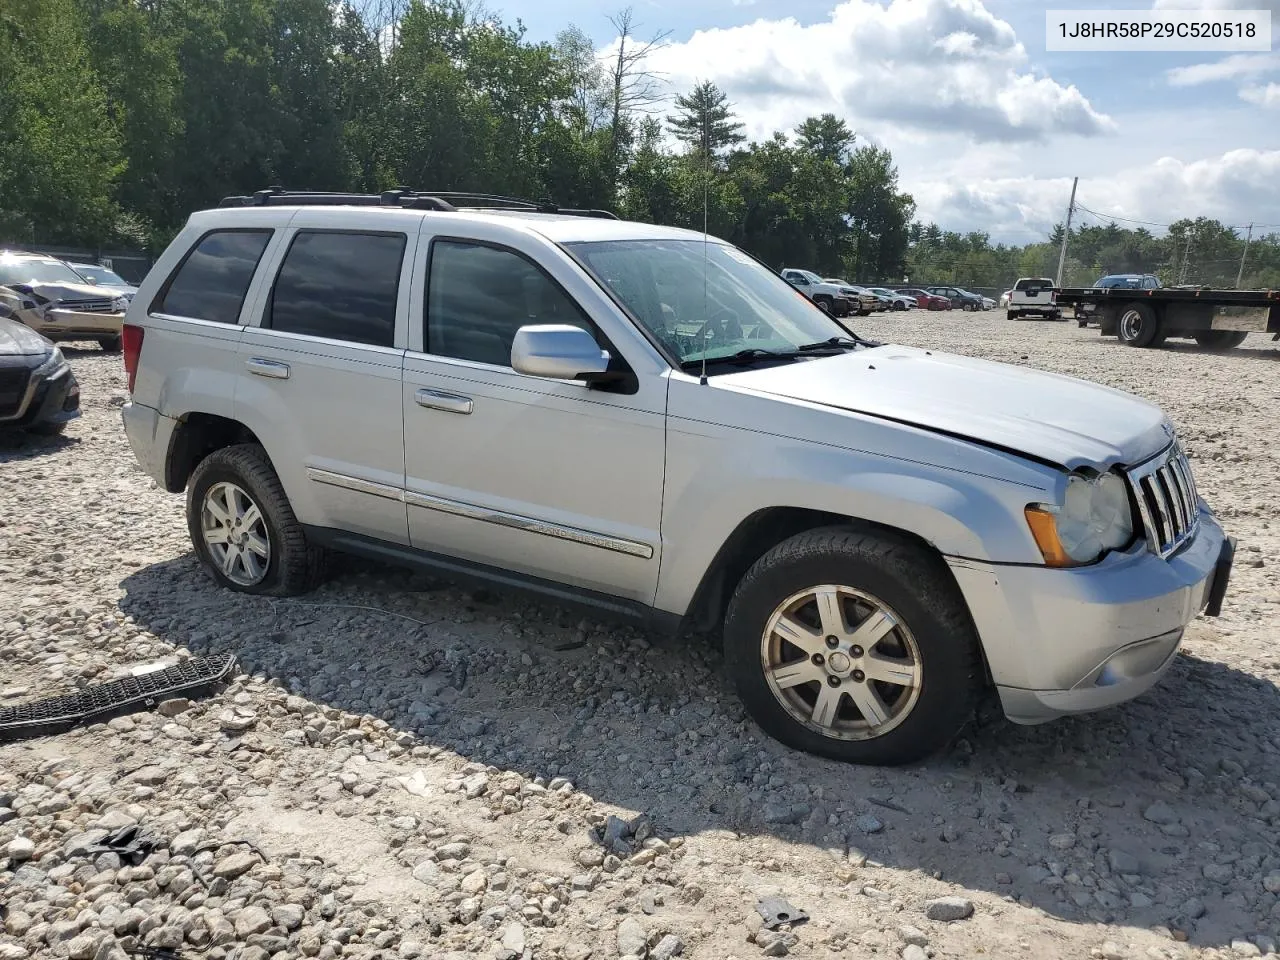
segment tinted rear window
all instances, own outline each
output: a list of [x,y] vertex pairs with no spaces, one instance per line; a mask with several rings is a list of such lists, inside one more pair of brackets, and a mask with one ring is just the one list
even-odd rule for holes
[[277,277],[265,325],[274,330],[387,347],[394,346],[394,328],[399,278],[406,241],[404,233],[380,234],[300,231],[294,238]]
[[1024,291],[1030,288],[1053,289],[1054,283],[1051,279],[1039,278],[1037,279],[1025,279],[1017,281],[1014,290]]
[[222,230],[206,234],[178,268],[159,301],[154,307],[155,312],[228,324],[237,324],[246,293],[260,258],[271,236],[272,230]]

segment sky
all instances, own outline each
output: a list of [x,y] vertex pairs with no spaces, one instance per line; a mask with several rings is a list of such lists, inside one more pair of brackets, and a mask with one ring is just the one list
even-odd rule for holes
[[[997,241],[1020,244],[1042,240],[1065,215],[1073,177],[1079,177],[1077,223],[1146,223],[1153,232],[1179,217],[1209,216],[1232,225],[1261,224],[1260,232],[1280,232],[1280,52],[1239,54],[1191,53],[1050,53],[1045,50],[1046,10],[1126,7],[1270,9],[1275,37],[1280,37],[1280,0],[1130,0],[1119,5],[1080,0],[616,0],[618,9],[630,2],[642,37],[669,30],[669,39],[650,61],[674,95],[708,79],[725,91],[753,140],[793,128],[806,116],[830,111],[845,119],[861,141],[890,148],[900,169],[900,186],[916,200],[918,218],[950,230],[987,232]],[[488,8],[524,23],[532,40],[550,40],[569,23],[586,30],[603,54],[617,41],[607,15],[615,9],[596,0],[489,0]]]

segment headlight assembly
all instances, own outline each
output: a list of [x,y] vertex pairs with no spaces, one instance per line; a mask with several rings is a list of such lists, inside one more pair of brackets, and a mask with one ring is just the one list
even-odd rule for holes
[[1108,552],[1126,546],[1133,537],[1133,521],[1126,481],[1119,473],[1109,472],[1092,478],[1077,474],[1069,477],[1062,504],[1033,504],[1026,507],[1025,514],[1029,527],[1047,565],[1055,567],[1078,566],[1095,562]]
[[58,347],[54,347],[49,357],[37,368],[33,372],[33,376],[48,376],[60,370],[67,365],[65,358]]

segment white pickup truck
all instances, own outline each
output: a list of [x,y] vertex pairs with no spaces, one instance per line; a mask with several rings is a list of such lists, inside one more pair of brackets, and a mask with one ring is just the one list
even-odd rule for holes
[[1015,284],[1010,296],[1007,315],[1009,320],[1015,320],[1030,316],[1036,316],[1052,320],[1060,320],[1064,317],[1056,301],[1057,293],[1055,282],[1048,278],[1019,278]]
[[834,316],[846,316],[855,311],[860,311],[860,305],[851,300],[848,294],[843,291],[841,286],[827,281],[810,271],[796,268],[784,268],[781,272],[782,277],[820,307]]

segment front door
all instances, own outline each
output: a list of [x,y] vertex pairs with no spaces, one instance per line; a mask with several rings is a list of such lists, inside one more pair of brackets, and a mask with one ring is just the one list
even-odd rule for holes
[[[633,394],[608,392],[577,382],[528,376],[510,368],[511,345],[517,329],[525,324],[570,323],[599,334],[597,327],[558,279],[528,253],[502,244],[485,236],[485,224],[468,224],[468,236],[423,236],[419,241],[425,279],[419,337],[411,333],[404,371],[405,494],[411,543],[418,548],[633,601],[651,603],[656,590],[664,464],[666,378],[644,377]],[[554,262],[549,270],[570,271],[568,264]]]

